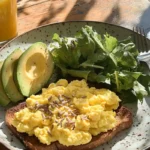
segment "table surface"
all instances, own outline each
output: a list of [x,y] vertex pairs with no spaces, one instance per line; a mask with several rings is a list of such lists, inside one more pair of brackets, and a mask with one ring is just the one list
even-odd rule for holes
[[[150,21],[149,17],[150,13],[150,0],[131,0],[77,0],[18,0],[18,35],[22,34],[39,26],[41,26],[46,24],[66,21],[79,20],[85,20],[105,22],[114,24],[126,27],[126,28],[133,29],[133,27],[138,26],[144,28],[148,36],[149,34],[150,36]],[[0,144],[0,150],[7,150],[7,148],[6,148]]]

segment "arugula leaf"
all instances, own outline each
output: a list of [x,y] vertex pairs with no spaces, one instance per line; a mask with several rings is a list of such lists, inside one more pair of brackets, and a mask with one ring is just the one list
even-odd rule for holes
[[87,60],[80,64],[80,66],[86,68],[86,67],[90,67],[95,68],[104,69],[104,65],[100,62],[104,62],[107,58],[109,56],[104,55],[106,54],[102,52],[97,52],[95,53],[94,53],[88,56]]
[[76,37],[78,45],[78,50],[79,48],[82,55],[84,59],[85,58],[86,58],[90,55],[94,53],[95,49],[95,43],[91,37],[90,38],[90,33],[91,27],[84,27],[86,28],[82,28],[82,30],[76,34],[75,39]]
[[93,82],[102,83],[109,84],[110,86],[110,78],[107,76],[100,74],[102,73],[97,74],[94,72],[90,72],[88,78],[89,81]]
[[129,103],[137,102],[138,99],[137,98],[132,89],[128,90],[122,90],[121,93],[118,93],[119,97],[120,97],[121,101],[122,104]]
[[84,68],[91,68],[104,69],[104,67],[102,66],[91,64],[91,63],[87,61],[87,62],[82,63],[80,66]]
[[148,94],[144,86],[139,83],[138,81],[134,81],[133,88],[134,91],[138,99],[142,101],[143,100],[143,96],[147,96]]
[[116,71],[112,74],[109,74],[110,78],[111,78],[111,82],[115,84],[116,84],[116,91],[119,92],[122,90],[127,90],[132,89],[133,85],[134,85],[134,81],[136,81],[142,73],[138,72],[122,71],[123,72]]
[[118,41],[119,44],[123,43],[122,44],[127,46],[125,47],[127,50],[128,51],[135,57],[133,58],[137,58],[137,57],[139,54],[138,50],[136,49],[135,45],[132,41],[132,39],[130,35],[129,37],[128,37],[125,39],[121,41]]
[[133,43],[127,44],[119,43],[119,44],[112,52],[112,54],[118,65],[124,67],[130,68],[134,68],[137,67],[137,60],[135,58],[135,53],[132,53],[132,51],[129,51],[134,48]]
[[62,72],[64,76],[67,75],[67,74],[72,76],[75,77],[83,78],[87,80],[88,76],[90,72],[89,70],[75,70],[71,69],[61,68]]
[[59,35],[55,34],[54,35],[53,40],[54,40],[56,45],[60,45],[58,46],[60,47],[56,46],[55,48],[54,45],[50,45],[50,46],[54,46],[50,48],[53,48],[52,52],[51,52],[55,63],[59,66],[66,66],[74,68],[77,68],[79,65],[79,60],[81,53],[77,48],[76,44],[76,40],[71,38],[60,38]]
[[143,74],[138,78],[138,82],[142,84],[146,89],[146,90],[148,93],[149,96],[150,94],[150,75]]
[[108,35],[110,34],[105,34],[104,37],[105,48],[108,52],[112,52],[112,50],[118,45],[118,41],[115,37]]
[[95,43],[96,49],[98,51],[104,51],[106,53],[107,52],[103,44],[103,39],[102,39],[100,34],[99,34],[95,31],[91,28],[93,27],[85,26],[86,29],[87,27],[90,32],[89,31],[90,35],[91,39],[92,38]]

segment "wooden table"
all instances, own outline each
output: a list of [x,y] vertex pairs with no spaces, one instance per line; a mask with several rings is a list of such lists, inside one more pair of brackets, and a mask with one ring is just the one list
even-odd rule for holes
[[[150,13],[150,0],[136,1],[138,0],[18,0],[18,35],[25,33],[25,32],[37,27],[40,26],[51,23],[66,21],[77,20],[88,20],[106,22],[126,27],[132,29],[134,25],[135,26],[139,26],[144,28],[147,34],[150,30],[150,21],[149,17]],[[0,150],[5,150],[7,149],[1,146],[3,145],[0,145]]]
[[74,20],[89,20],[106,22],[123,26],[132,29],[133,26],[138,25],[143,26],[146,30],[146,31],[150,30],[150,22],[149,22],[144,18],[147,14],[147,18],[150,13],[146,14],[146,12],[148,9],[150,5],[150,0],[145,1],[129,0],[35,0],[19,0],[18,5],[18,33],[21,34],[36,27],[47,24],[57,22],[67,21]]

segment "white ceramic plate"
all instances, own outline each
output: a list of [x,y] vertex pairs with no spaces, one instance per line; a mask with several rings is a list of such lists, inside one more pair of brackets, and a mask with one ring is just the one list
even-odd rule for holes
[[[11,41],[3,47],[0,51],[0,60],[4,60],[12,51],[19,47],[23,50],[26,50],[32,43],[40,41],[49,44],[54,33],[57,33],[62,36],[71,36],[73,35],[79,30],[86,24],[93,26],[94,29],[98,32],[102,34],[107,32],[108,33],[112,35],[117,37],[119,39],[123,39],[129,36],[135,34],[131,30],[121,27],[109,24],[97,22],[79,22],[75,22],[57,23],[41,27],[28,32],[18,37]],[[143,150],[149,147],[150,147],[150,98],[146,98],[143,102],[141,105],[141,103],[133,104],[128,104],[127,107],[132,111],[133,115],[133,122],[134,120],[133,126],[129,129],[124,131],[117,135],[114,139],[107,143],[97,148],[96,150]],[[12,150],[18,150],[25,149],[25,147],[21,144],[19,140],[15,138],[6,126],[4,122],[4,118],[6,109],[0,107],[0,142]]]

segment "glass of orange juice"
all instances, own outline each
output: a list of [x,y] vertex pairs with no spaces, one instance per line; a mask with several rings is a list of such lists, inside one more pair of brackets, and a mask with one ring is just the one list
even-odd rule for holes
[[17,34],[17,0],[0,0],[0,42],[6,41],[11,39],[15,37]]

